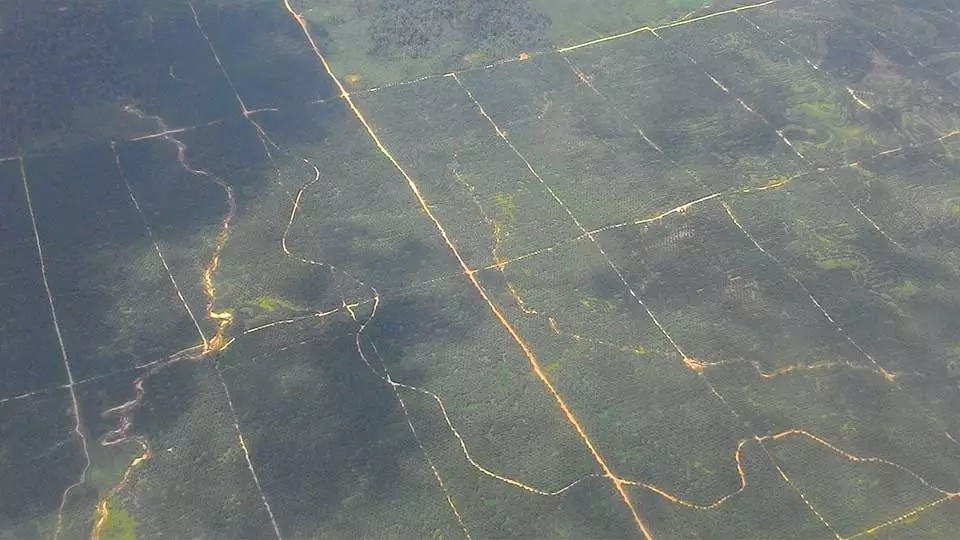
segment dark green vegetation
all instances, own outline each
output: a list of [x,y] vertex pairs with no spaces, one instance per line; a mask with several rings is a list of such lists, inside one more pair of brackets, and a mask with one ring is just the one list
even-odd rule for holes
[[[515,59],[522,52],[540,52],[642,27],[670,22],[697,12],[708,12],[707,3],[699,0],[642,1],[624,0],[596,0],[588,3],[576,0],[376,0],[356,0],[318,4],[311,8],[309,2],[293,2],[310,23],[314,37],[337,72],[344,76],[353,75],[347,79],[353,87],[367,87],[399,83],[423,76],[442,74],[456,69],[475,68],[504,60]],[[741,4],[735,0],[708,3],[716,11]]]
[[368,32],[371,42],[370,52],[375,55],[388,57],[407,56],[418,58],[438,56],[453,44],[461,44],[451,53],[460,56],[465,52],[480,51],[487,56],[503,56],[522,50],[543,46],[545,33],[550,25],[549,17],[540,12],[527,1],[491,0],[448,0],[441,2],[422,0],[412,2],[400,0],[379,0],[368,2],[360,2],[358,8],[359,16],[370,21]]
[[[608,0],[291,2],[374,131],[415,185],[424,205],[341,99],[282,1],[153,1],[56,6],[15,1],[0,8],[0,70],[14,75],[0,82],[0,242],[8,251],[0,271],[0,539],[51,538],[63,496],[87,464],[74,425],[78,416],[91,456],[84,481],[66,493],[61,539],[88,538],[104,496],[109,512],[102,538],[348,538],[642,538],[629,510],[584,441],[618,477],[653,538],[952,539],[960,511],[960,202],[960,19],[951,4],[934,0],[781,1],[730,12],[744,3]],[[216,179],[229,184],[237,208],[214,276],[214,311],[232,314],[228,349],[201,359],[175,354],[214,334],[201,280],[229,204]],[[79,410],[76,415],[41,273],[24,182],[28,188]],[[142,450],[134,441],[113,445],[122,414],[113,408],[135,399],[127,434],[148,441],[151,452],[111,494]],[[559,53],[555,49],[646,26],[658,28]],[[464,275],[452,245],[496,310]],[[558,405],[558,395],[580,423],[579,434]],[[138,140],[168,127],[180,132]]]

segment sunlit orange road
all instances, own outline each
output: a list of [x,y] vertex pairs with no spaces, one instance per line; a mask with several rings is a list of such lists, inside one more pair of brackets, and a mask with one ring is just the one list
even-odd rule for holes
[[140,439],[136,439],[142,449],[142,453],[131,462],[125,470],[120,482],[115,485],[108,493],[108,495],[101,498],[96,507],[96,518],[95,523],[90,535],[90,540],[100,540],[104,528],[109,517],[108,498],[117,493],[126,485],[133,470],[143,463],[150,459],[150,451],[148,445]]
[[313,51],[340,92],[340,95],[363,126],[379,150],[393,165],[404,178],[424,212],[434,224],[448,248],[454,256],[470,283],[485,302],[493,314],[525,355],[534,373],[546,388],[564,414],[568,422],[572,425],[607,478],[610,479],[619,495],[630,511],[635,523],[646,540],[654,540],[649,528],[641,518],[624,487],[626,482],[614,474],[596,448],[569,407],[546,376],[539,362],[532,351],[488,295],[476,277],[476,272],[467,265],[443,227],[432,211],[416,183],[383,144],[332,70],[313,39],[305,18],[293,9],[289,0],[283,0],[287,10],[300,26]]

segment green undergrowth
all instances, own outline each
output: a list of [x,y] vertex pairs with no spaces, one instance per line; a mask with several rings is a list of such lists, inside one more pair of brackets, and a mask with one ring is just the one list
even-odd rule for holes
[[108,511],[108,515],[100,532],[99,540],[134,540],[137,538],[136,531],[139,524],[133,516],[126,509],[122,507],[122,503],[116,496],[112,496],[107,499],[106,503]]

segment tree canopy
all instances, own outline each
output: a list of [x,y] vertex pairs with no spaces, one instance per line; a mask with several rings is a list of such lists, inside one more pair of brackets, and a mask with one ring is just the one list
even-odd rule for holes
[[425,57],[474,51],[495,54],[511,53],[544,45],[545,33],[551,23],[550,18],[524,0],[380,0],[372,7],[372,21],[370,26],[371,44],[370,52],[379,56]]

